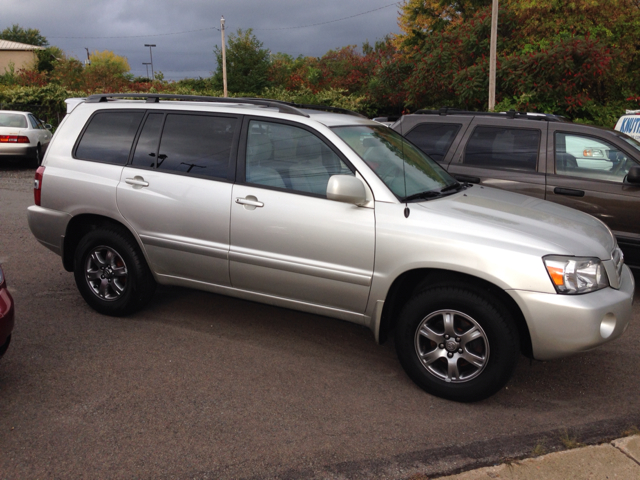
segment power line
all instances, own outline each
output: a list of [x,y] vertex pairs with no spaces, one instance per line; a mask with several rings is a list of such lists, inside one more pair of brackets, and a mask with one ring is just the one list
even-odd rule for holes
[[[205,28],[185,31],[159,34],[138,35],[122,36],[47,36],[47,38],[56,39],[110,39],[133,38],[145,38],[176,35],[205,31],[215,30],[220,31],[220,29],[216,27]],[[353,18],[371,13],[380,10],[388,8],[395,5],[398,5],[402,2],[394,2],[384,6],[349,16],[324,22],[306,25],[290,27],[264,28],[254,29],[256,31],[264,31],[285,30],[300,29],[329,24]]]
[[394,5],[399,5],[400,2],[395,2],[381,7],[364,12],[345,17],[338,19],[312,24],[294,27],[288,27],[266,28],[254,29],[252,30],[259,31],[285,30],[294,29],[306,28],[310,27],[324,25],[341,21],[360,16],[368,14],[373,12],[387,8]]

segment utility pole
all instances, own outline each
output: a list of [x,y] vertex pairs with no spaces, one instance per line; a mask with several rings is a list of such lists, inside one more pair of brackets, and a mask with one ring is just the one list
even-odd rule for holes
[[89,65],[91,64],[90,55],[89,49],[86,46],[85,49],[87,52],[87,59],[85,63],[85,65]]
[[154,72],[152,54],[152,47],[156,47],[156,45],[154,44],[146,44],[143,46],[148,47],[149,47],[150,51],[150,60],[152,75],[152,79],[155,80],[155,76]]
[[149,73],[149,65],[151,65],[151,63],[149,62],[142,62],[142,64],[146,66],[146,75],[149,80],[150,80]]
[[496,74],[496,61],[497,39],[498,11],[498,0],[493,0],[492,9],[491,26],[490,49],[490,58],[489,81],[489,93],[488,110],[493,111],[495,107]]
[[225,20],[223,16],[221,18],[221,26],[222,48],[222,61],[223,83],[223,95],[226,99],[227,95],[228,97],[227,86],[226,57],[225,33]]

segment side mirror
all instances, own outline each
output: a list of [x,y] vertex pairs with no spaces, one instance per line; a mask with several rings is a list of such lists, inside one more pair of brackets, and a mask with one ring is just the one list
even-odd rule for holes
[[625,179],[625,183],[633,184],[636,185],[640,185],[640,166],[636,165],[633,165],[630,169]]
[[341,202],[354,204],[359,206],[366,203],[366,189],[362,180],[354,176],[346,175],[332,175],[329,180],[326,194],[328,199]]
[[47,130],[51,130],[52,129],[52,125],[50,124],[44,124],[44,126]]

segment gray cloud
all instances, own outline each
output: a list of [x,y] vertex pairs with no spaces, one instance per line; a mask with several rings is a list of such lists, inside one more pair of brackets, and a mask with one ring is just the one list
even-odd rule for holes
[[[110,50],[128,58],[133,74],[145,75],[145,66],[141,63],[149,61],[149,49],[144,47],[145,43],[157,44],[153,52],[154,68],[164,73],[166,79],[178,79],[188,77],[209,76],[216,67],[213,47],[222,44],[219,29],[221,15],[225,16],[227,34],[238,29],[253,28],[256,36],[271,52],[283,52],[293,55],[320,56],[329,50],[348,45],[360,45],[367,40],[371,43],[389,33],[398,33],[397,19],[398,5],[393,5],[362,15],[357,14],[389,5],[393,0],[280,0],[276,1],[242,0],[191,0],[185,1],[163,0],[67,0],[63,2],[52,0],[22,0],[3,5],[0,30],[17,23],[26,28],[37,28],[52,44],[61,48],[69,55],[82,59],[86,58],[85,46],[91,50]],[[289,28],[316,24],[352,16],[357,16],[336,22],[302,28]],[[89,38],[94,37],[128,37],[140,35],[134,38]],[[166,33],[200,30],[174,35]]]

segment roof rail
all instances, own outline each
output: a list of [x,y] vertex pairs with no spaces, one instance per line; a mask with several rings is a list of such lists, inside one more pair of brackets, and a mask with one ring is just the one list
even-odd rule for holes
[[442,115],[440,116],[455,115],[486,116],[491,116],[512,119],[519,119],[538,120],[552,122],[570,122],[566,118],[560,115],[539,113],[518,112],[514,110],[511,110],[507,112],[491,112],[469,111],[447,107],[443,107],[438,110],[419,109],[414,114]]
[[[294,108],[315,110],[324,111],[335,113],[339,113],[367,118],[367,117],[361,114],[354,111],[338,107],[329,106],[325,105],[311,104],[301,104],[292,102],[288,102],[277,100],[268,100],[271,102],[289,106]],[[264,99],[254,98],[248,98],[240,97],[237,99],[247,100],[251,100],[264,101]]]
[[277,108],[280,113],[285,113],[307,117],[309,116],[292,105],[285,102],[264,99],[216,97],[188,95],[145,93],[119,93],[117,94],[95,94],[87,97],[86,103],[100,103],[109,101],[109,99],[137,99],[135,98],[146,99],[146,103],[159,103],[159,99],[170,100],[220,103],[239,104],[248,104],[270,108]]

